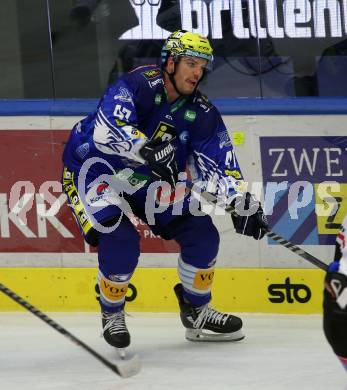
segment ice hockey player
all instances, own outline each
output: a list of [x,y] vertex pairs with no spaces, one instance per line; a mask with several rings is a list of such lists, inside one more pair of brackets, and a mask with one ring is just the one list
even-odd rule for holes
[[[237,233],[261,239],[267,226],[262,208],[249,193],[241,190],[243,179],[227,130],[217,109],[198,89],[199,83],[211,67],[213,59],[212,49],[208,40],[195,33],[180,30],[171,34],[165,42],[161,54],[161,66],[151,65],[140,67],[124,75],[106,89],[95,112],[75,125],[65,149],[63,159],[64,163],[63,186],[86,241],[91,245],[98,246],[100,300],[102,314],[103,334],[106,341],[117,348],[126,348],[130,343],[130,336],[125,322],[124,311],[125,297],[128,285],[139,259],[139,235],[127,216],[122,212],[119,197],[117,204],[115,185],[106,180],[114,172],[113,179],[121,170],[132,188],[121,199],[126,201],[133,214],[149,224],[145,208],[146,201],[152,197],[146,194],[152,184],[158,181],[168,182],[174,189],[178,179],[178,173],[186,171],[186,165],[190,166],[193,179],[216,184],[215,193],[223,193],[236,207],[242,204],[248,212],[232,219]],[[181,283],[174,288],[179,302],[183,326],[187,328],[186,337],[191,340],[240,340],[244,338],[241,319],[233,315],[222,313],[209,306],[214,270],[219,244],[219,234],[209,215],[198,215],[189,211],[191,196],[188,191],[181,201],[181,213],[173,213],[173,207],[177,205],[177,199],[164,210],[155,214],[155,222],[150,224],[153,233],[165,239],[175,239],[181,250],[178,262],[178,273]],[[84,167],[88,161],[96,161],[85,173]],[[131,175],[124,174],[124,170],[131,168]],[[213,336],[208,336],[203,330],[210,330]],[[85,187],[81,187],[81,182],[85,182]]]
[[336,238],[336,247],[334,260],[330,265],[325,280],[323,312],[323,325],[325,335],[333,350],[347,371],[347,248],[346,244],[347,240],[347,215]]

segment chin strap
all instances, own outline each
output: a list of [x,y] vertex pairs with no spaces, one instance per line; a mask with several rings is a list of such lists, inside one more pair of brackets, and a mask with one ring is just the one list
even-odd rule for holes
[[164,72],[168,75],[169,79],[173,86],[176,92],[181,96],[182,94],[178,89],[174,77],[176,70],[174,69],[173,73],[168,73],[166,69],[163,69]]

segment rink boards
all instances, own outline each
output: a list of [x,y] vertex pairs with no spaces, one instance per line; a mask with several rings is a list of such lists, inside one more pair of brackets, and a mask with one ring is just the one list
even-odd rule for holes
[[[301,314],[306,313],[321,313],[322,303],[322,293],[324,273],[319,270],[281,269],[226,269],[218,268],[215,273],[212,292],[213,296],[213,303],[218,309],[230,312],[279,313]],[[6,285],[37,307],[46,311],[98,311],[97,294],[95,289],[96,279],[96,268],[4,268],[1,272],[1,281]],[[169,312],[178,311],[178,305],[173,290],[174,285],[179,282],[176,268],[138,268],[131,280],[133,287],[127,291],[128,301],[126,307],[127,311],[154,312]],[[16,311],[21,309],[18,305],[5,296],[0,295],[0,308],[4,311]]]
[[[45,116],[0,117],[0,158],[4,173],[0,178],[0,280],[44,310],[98,310],[94,289],[97,259],[95,250],[84,244],[61,191],[61,154],[70,129],[81,117]],[[346,158],[347,138],[345,132],[346,115],[234,115],[224,117],[244,174],[255,192],[263,199],[269,188],[277,187],[275,195],[265,197],[265,203],[270,214],[268,218],[273,230],[328,264],[332,260],[337,229],[347,211],[347,163]],[[288,313],[321,313],[321,296],[323,273],[295,254],[267,239],[258,242],[235,234],[229,216],[212,215],[221,236],[221,242],[213,293],[216,304],[221,309],[233,311]],[[137,299],[129,303],[129,310],[150,311],[173,311],[178,309],[171,289],[178,280],[176,269],[179,248],[175,242],[167,242],[153,235],[148,227],[136,219],[134,223],[141,237],[141,260],[132,282],[138,291]],[[316,215],[317,206],[329,209],[329,202],[335,199],[339,209],[325,215]],[[0,296],[0,310],[15,310],[20,309],[4,297]],[[332,182],[335,186],[319,189],[319,185]],[[297,189],[297,197],[293,196]]]

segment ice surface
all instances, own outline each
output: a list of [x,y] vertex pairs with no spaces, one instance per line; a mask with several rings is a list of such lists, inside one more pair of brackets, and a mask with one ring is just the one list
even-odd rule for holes
[[[221,389],[314,390],[347,390],[347,375],[325,340],[319,315],[273,315],[241,314],[247,339],[234,343],[195,343],[184,340],[184,331],[177,314],[154,314],[134,313],[126,319],[133,340],[129,352],[138,354],[142,362],[142,371],[136,376],[123,380],[81,348],[29,313],[2,313],[0,315],[0,390],[131,390],[144,389],[157,390],[176,389],[217,390]],[[52,318],[80,339],[111,360],[117,356],[100,336],[100,319],[98,313],[48,313]]]

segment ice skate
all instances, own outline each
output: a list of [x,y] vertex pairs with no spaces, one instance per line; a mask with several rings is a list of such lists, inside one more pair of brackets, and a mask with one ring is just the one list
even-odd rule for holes
[[126,357],[125,348],[130,345],[130,335],[125,322],[125,314],[123,309],[122,311],[114,313],[102,312],[102,316],[103,336],[106,342],[117,349],[119,356],[123,359]]
[[178,284],[173,288],[178,299],[180,310],[180,315],[183,326],[186,328],[185,338],[191,341],[237,341],[241,340],[245,337],[241,330],[242,326],[242,320],[235,316],[225,313],[220,312],[206,305],[198,307],[192,305],[183,298],[183,288],[182,284]]

